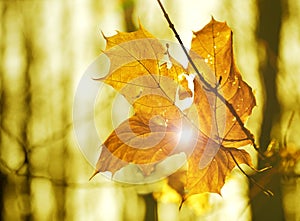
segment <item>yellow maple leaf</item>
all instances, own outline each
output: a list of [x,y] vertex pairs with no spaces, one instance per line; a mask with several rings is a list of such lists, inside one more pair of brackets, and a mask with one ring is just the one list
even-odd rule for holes
[[[169,56],[168,45],[164,45],[142,27],[137,31],[129,33],[120,32],[111,37],[106,37],[107,46],[104,52],[110,59],[110,70],[108,76],[98,79],[110,85],[125,97],[133,107],[134,115],[119,125],[110,135],[102,145],[102,151],[99,158],[94,175],[100,172],[110,171],[112,174],[129,164],[136,164],[146,177],[156,170],[156,165],[170,156],[180,153],[185,153],[188,159],[187,169],[184,173],[183,190],[179,190],[183,200],[192,195],[205,192],[215,192],[219,194],[227,176],[237,164],[247,164],[252,166],[251,158],[247,152],[236,148],[253,142],[253,135],[243,126],[255,105],[255,99],[251,89],[243,80],[234,62],[232,47],[232,32],[226,24],[213,19],[203,29],[195,33],[192,44],[190,55],[203,76],[204,81],[196,75],[191,88],[187,77],[196,73],[190,65],[186,68]],[[192,103],[186,108],[182,108],[176,103],[187,98],[192,99]],[[207,88],[208,83],[213,89]],[[164,60],[167,55],[168,59]]]

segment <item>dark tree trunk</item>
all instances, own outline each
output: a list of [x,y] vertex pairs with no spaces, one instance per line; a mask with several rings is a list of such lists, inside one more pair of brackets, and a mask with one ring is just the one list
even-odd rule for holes
[[[4,97],[3,80],[1,76],[0,81],[0,149],[2,145],[2,126],[4,110],[4,101],[5,95]],[[0,220],[3,220],[3,214],[4,194],[4,190],[6,182],[6,175],[2,173],[2,172],[0,167]],[[2,64],[3,58],[3,51],[4,45],[2,41],[0,44],[0,61]],[[2,22],[5,16],[6,6],[5,4],[4,4],[1,11],[0,18]],[[3,35],[4,30],[4,26],[1,22],[1,32]],[[4,75],[3,74],[2,66],[1,64],[0,70],[0,76]]]
[[154,198],[152,194],[152,193],[144,195],[143,194],[144,201],[145,199],[146,208],[146,212],[144,221],[158,221],[157,212],[157,202]]
[[260,44],[265,52],[266,56],[264,60],[260,61],[260,68],[261,78],[263,82],[263,86],[265,91],[265,99],[263,120],[262,125],[262,129],[260,139],[260,145],[263,151],[265,150],[270,142],[271,138],[271,134],[273,126],[277,123],[280,117],[280,107],[277,96],[276,97],[277,92],[276,79],[278,70],[277,65],[277,60],[279,52],[280,31],[281,27],[282,19],[282,11],[281,0],[258,0],[259,14],[259,21],[257,33],[258,41],[262,44]]
[[[264,152],[271,140],[272,131],[280,119],[280,105],[278,101],[277,95],[276,79],[278,70],[277,65],[277,60],[279,53],[280,32],[282,20],[282,4],[281,0],[257,0],[259,17],[257,33],[258,40],[260,43],[260,50],[265,51],[265,57],[260,62],[260,72],[265,92],[265,101],[264,106],[262,128],[259,143],[260,143],[261,151]],[[267,197],[261,190],[251,196],[253,219],[258,221],[263,220],[281,221],[284,220],[284,216],[282,207],[282,203],[280,179],[281,179],[280,174],[276,172],[275,168],[265,173],[256,175],[255,179],[258,181],[264,180],[264,186],[269,189],[274,193],[274,197]],[[265,166],[267,162],[259,158],[258,167],[261,168]],[[275,159],[273,167],[278,163]]]
[[136,28],[133,21],[133,14],[135,6],[135,0],[121,0],[122,7],[123,9],[125,24],[126,31],[131,32],[136,30]]
[[6,175],[0,172],[0,220],[3,220],[3,210],[4,208],[3,209],[4,203],[4,189],[6,185]]

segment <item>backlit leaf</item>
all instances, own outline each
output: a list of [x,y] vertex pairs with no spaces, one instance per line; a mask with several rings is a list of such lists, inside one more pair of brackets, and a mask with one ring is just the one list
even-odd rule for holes
[[[185,153],[187,158],[187,168],[184,172],[180,171],[180,185],[172,185],[178,192],[184,200],[191,195],[207,192],[219,193],[227,177],[236,164],[245,164],[252,165],[251,158],[247,152],[237,148],[253,142],[252,134],[243,126],[255,105],[255,99],[251,89],[243,80],[234,60],[232,45],[232,32],[226,24],[213,19],[201,30],[194,33],[190,55],[204,80],[200,79],[190,63],[186,69],[168,54],[168,46],[161,43],[142,27],[138,31],[127,33],[119,32],[111,37],[105,37],[107,41],[107,46],[104,52],[110,60],[110,71],[108,75],[98,79],[110,85],[125,97],[133,107],[134,114],[115,129],[102,145],[102,151],[97,164],[95,173],[109,171],[113,174],[127,165],[134,164],[139,167],[144,176],[150,175],[162,161],[175,154]],[[184,101],[184,99],[192,99],[192,104],[185,108],[181,108],[177,101]],[[191,88],[187,76],[196,75]],[[212,87],[208,89],[205,81]]]

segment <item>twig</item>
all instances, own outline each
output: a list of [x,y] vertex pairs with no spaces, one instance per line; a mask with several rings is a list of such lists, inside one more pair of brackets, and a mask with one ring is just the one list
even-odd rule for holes
[[[61,179],[54,178],[50,176],[44,175],[34,174],[30,174],[30,179],[41,179],[50,181],[52,183],[57,186],[63,186],[73,188],[97,188],[105,186],[106,184],[101,183],[81,182],[74,182],[68,181]],[[10,175],[14,175],[20,177],[28,177],[28,174],[25,174],[20,172],[20,168],[16,169],[11,168],[1,157],[0,159],[0,165],[6,169],[7,170],[8,170]],[[25,164],[22,164],[21,169],[22,167]]]
[[175,36],[182,48],[188,60],[195,71],[200,80],[208,90],[212,91],[221,101],[221,102],[225,104],[232,114],[236,119],[236,120],[240,126],[244,133],[252,143],[253,147],[258,152],[259,156],[263,159],[265,158],[258,148],[253,137],[249,131],[244,127],[244,124],[234,108],[231,103],[230,103],[218,92],[218,88],[211,86],[204,78],[201,74],[190,56],[181,39],[175,27],[164,8],[160,0],[157,0],[158,3],[168,23],[170,28],[173,32]]
[[263,191],[263,193],[270,197],[271,196],[273,196],[274,195],[272,191],[266,189],[262,186],[252,177],[247,174],[240,166],[233,155],[231,151],[227,150],[231,156],[233,160],[241,172],[253,183]]
[[287,137],[288,131],[290,127],[295,114],[295,112],[294,110],[291,114],[290,118],[289,119],[287,127],[284,135],[283,142],[283,146],[286,150],[287,146]]

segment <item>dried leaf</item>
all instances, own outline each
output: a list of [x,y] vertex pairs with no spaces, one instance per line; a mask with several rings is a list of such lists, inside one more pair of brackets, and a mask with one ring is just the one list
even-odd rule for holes
[[[242,122],[244,123],[255,105],[255,99],[251,88],[242,80],[241,75],[234,61],[232,45],[232,32],[225,22],[217,22],[212,18],[211,22],[208,24],[201,30],[195,33],[195,36],[192,41],[191,56],[197,61],[199,57],[203,58],[214,74],[204,74],[210,71],[202,72],[208,82],[209,82],[213,85],[218,85],[218,92],[232,105]],[[243,131],[246,128],[241,128],[231,110],[221,105],[215,94],[204,89],[201,83],[195,85],[195,101],[198,111],[201,121],[205,122],[204,126],[209,127],[202,130],[207,136],[211,130],[211,126],[208,122],[214,122],[220,128],[213,130],[219,133],[217,137],[222,139],[222,146],[236,147],[243,146],[252,142]],[[209,99],[206,103],[207,107],[203,108],[203,104],[202,100],[209,98]],[[215,111],[215,116],[210,115],[212,111]],[[205,110],[214,109],[209,112],[205,111]],[[190,72],[193,71],[190,66]],[[199,67],[200,70],[203,65]],[[216,119],[209,119],[213,117]]]
[[[188,162],[187,171],[179,173],[181,182],[177,190],[184,199],[194,194],[206,192],[214,192],[219,193],[228,175],[237,163],[252,165],[250,155],[245,151],[237,148],[252,142],[253,138],[251,134],[243,125],[255,105],[255,100],[251,88],[243,81],[234,61],[232,47],[232,33],[226,23],[218,22],[213,19],[203,29],[195,33],[190,55],[204,78],[215,90],[210,90],[205,87],[205,83],[196,76],[194,82],[194,91],[189,86],[184,74],[194,74],[195,70],[189,65],[186,70],[168,54],[167,48],[163,45],[142,27],[138,31],[129,33],[118,33],[114,36],[107,38],[107,46],[104,52],[109,58],[111,63],[109,75],[99,79],[115,88],[120,93],[133,105],[134,115],[118,126],[106,140],[102,146],[102,151],[97,164],[95,173],[107,171],[114,173],[129,164],[136,164],[146,177],[155,170],[157,164],[172,155],[183,152],[188,156]],[[193,98],[193,104],[183,111],[175,102],[187,98]],[[220,96],[234,108],[236,114],[221,100]],[[168,61],[163,60],[166,55],[170,56]]]

